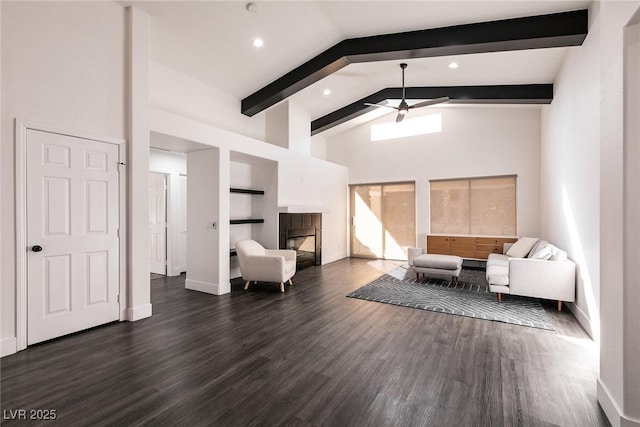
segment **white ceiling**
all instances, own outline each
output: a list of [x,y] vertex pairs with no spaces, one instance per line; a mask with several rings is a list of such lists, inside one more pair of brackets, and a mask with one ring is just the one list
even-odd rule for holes
[[[120,1],[121,5],[134,5],[151,15],[151,58],[241,99],[249,95],[342,40],[347,38],[406,31],[580,9],[590,6],[590,0],[575,0],[445,1],[426,0],[418,1],[255,1],[257,12],[249,13],[246,9],[247,1]],[[552,83],[570,47],[407,60],[409,66],[406,71],[406,86],[542,83]],[[293,95],[291,99],[309,111],[313,120],[386,87],[399,87],[401,83],[400,61],[382,61],[371,63],[352,64]],[[259,36],[264,39],[264,46],[256,49],[252,44],[253,37]],[[455,60],[460,66],[455,70],[448,69],[448,63]],[[322,95],[325,88],[331,89],[331,96]]]

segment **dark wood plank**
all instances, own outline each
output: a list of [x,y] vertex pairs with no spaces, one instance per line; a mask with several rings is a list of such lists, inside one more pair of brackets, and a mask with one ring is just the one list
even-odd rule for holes
[[[406,99],[410,100],[415,99],[432,99],[445,96],[450,98],[449,104],[550,104],[553,99],[553,83],[546,84],[525,84],[503,85],[417,87],[407,87],[405,91]],[[311,122],[311,134],[314,135],[377,109],[377,107],[369,106],[364,104],[376,104],[389,99],[401,99],[403,91],[401,87],[395,88],[385,88],[340,108],[316,119]]]
[[241,112],[248,116],[252,116],[352,63],[368,62],[469,54],[582,45],[588,31],[588,9],[558,13],[460,25],[348,39],[341,41],[264,87],[244,98],[241,102]]
[[[568,311],[556,312],[553,302],[544,304],[558,331],[552,332],[347,298],[348,293],[381,275],[386,262],[346,259],[324,266],[305,269],[294,276],[294,285],[281,295],[277,284],[259,283],[244,293],[241,281],[234,281],[231,295],[213,296],[184,289],[184,277],[152,280],[153,317],[132,323],[115,323],[39,345],[1,360],[1,398],[3,410],[30,409],[56,409],[57,419],[40,425],[303,425],[462,425],[531,425],[604,426],[608,424],[596,401],[597,348]],[[3,419],[5,425],[35,425],[39,423]]]

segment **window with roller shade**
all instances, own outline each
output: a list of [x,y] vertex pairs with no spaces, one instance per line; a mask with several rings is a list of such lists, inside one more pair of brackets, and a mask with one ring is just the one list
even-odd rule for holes
[[516,175],[506,176],[470,178],[447,180],[430,180],[430,219],[431,227],[430,232],[434,234],[448,234],[502,236],[516,236]]

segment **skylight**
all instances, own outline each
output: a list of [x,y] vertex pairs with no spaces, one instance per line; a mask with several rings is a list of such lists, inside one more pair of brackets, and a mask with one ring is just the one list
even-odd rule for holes
[[389,123],[375,124],[371,125],[371,141],[379,141],[404,137],[442,132],[442,119],[441,114],[433,114],[410,119],[406,119],[399,123],[393,122]]

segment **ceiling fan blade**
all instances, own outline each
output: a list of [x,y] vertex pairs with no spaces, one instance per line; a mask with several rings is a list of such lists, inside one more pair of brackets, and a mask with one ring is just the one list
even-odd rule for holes
[[365,103],[365,105],[370,106],[382,108],[387,108],[396,109],[398,108],[390,105],[384,105],[368,103]]
[[403,114],[399,113],[396,118],[396,123],[398,123],[402,122],[403,119],[406,114]]
[[451,99],[447,97],[439,97],[441,98],[437,98],[425,101],[409,106],[410,109],[423,107],[437,104],[447,102]]

